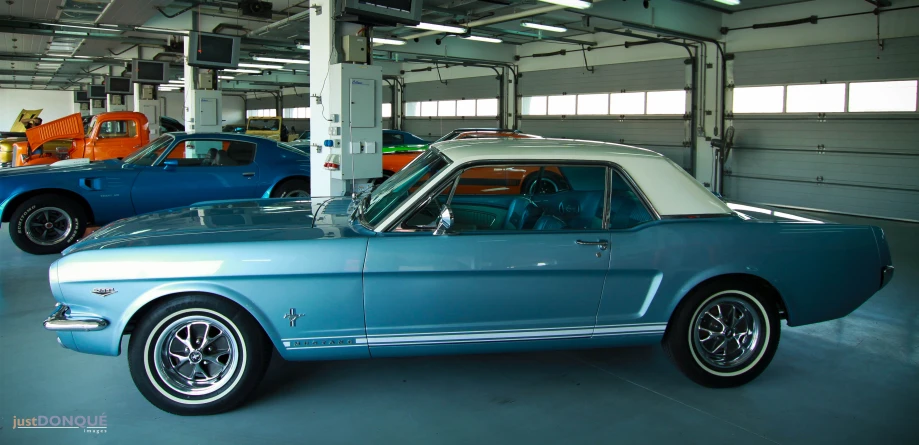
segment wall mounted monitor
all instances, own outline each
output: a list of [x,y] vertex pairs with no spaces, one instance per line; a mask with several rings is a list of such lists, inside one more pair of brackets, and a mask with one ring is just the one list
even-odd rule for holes
[[74,94],[74,102],[77,103],[89,103],[88,91],[75,91]]
[[132,59],[132,72],[131,79],[133,83],[156,84],[168,83],[169,63],[160,61]]
[[240,51],[240,37],[207,33],[191,32],[189,35],[189,53],[187,59],[187,65],[206,68],[233,68],[238,67]]
[[123,77],[105,76],[105,90],[107,94],[128,95],[132,94],[133,90],[133,83],[131,78],[127,77]]
[[88,99],[106,99],[106,86],[102,85],[89,85],[88,88]]
[[399,23],[409,25],[416,25],[420,22],[422,10],[422,0],[339,0],[339,14],[341,20],[374,25],[393,25]]

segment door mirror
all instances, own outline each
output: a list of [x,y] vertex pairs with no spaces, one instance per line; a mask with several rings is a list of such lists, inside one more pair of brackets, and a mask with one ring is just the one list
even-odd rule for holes
[[445,235],[453,225],[453,214],[451,209],[446,204],[442,208],[440,216],[438,219],[436,227],[433,233],[435,235]]
[[178,160],[174,159],[168,159],[163,162],[164,168],[164,170],[170,171],[175,170],[175,169],[178,165]]

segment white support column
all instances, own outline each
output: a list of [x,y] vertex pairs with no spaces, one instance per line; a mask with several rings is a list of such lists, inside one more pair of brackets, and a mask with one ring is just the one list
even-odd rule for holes
[[[361,27],[355,24],[336,22],[333,17],[333,0],[318,0],[311,3],[310,20],[310,99],[311,115],[310,123],[311,139],[311,196],[318,197],[341,196],[351,191],[358,192],[382,173],[382,68],[355,63],[341,64],[339,50],[342,36],[356,33]],[[330,170],[324,166],[328,162],[338,166]]]
[[[184,66],[184,82],[185,114],[184,118],[186,131],[190,133],[215,132],[222,132],[222,94],[214,77],[209,74],[211,70],[199,69],[186,64]],[[189,47],[189,38],[185,37],[184,49],[187,62],[190,52],[195,50]],[[200,73],[204,79],[198,79]]]
[[504,89],[504,111],[505,115],[503,119],[506,124],[503,128],[517,129],[517,123],[518,113],[517,106],[518,102],[517,93],[517,79],[515,75],[515,71],[509,68],[503,67],[504,81],[502,86]]
[[714,186],[713,179],[713,152],[710,138],[719,136],[723,130],[720,126],[720,116],[723,112],[720,105],[721,95],[718,89],[722,88],[721,81],[720,56],[716,56],[718,51],[714,44],[706,43],[707,48],[705,61],[700,58],[701,68],[698,84],[702,91],[699,97],[702,104],[702,112],[697,118],[697,123],[703,130],[704,134],[698,134],[696,142],[696,158],[694,168],[696,179],[701,183],[706,184],[711,191]]

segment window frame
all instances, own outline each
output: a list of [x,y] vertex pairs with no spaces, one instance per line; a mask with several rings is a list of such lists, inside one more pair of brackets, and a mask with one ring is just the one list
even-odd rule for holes
[[259,149],[259,143],[244,140],[230,139],[215,139],[214,137],[206,138],[198,138],[191,137],[180,140],[174,137],[171,145],[148,167],[162,167],[164,162],[168,159],[169,154],[181,144],[191,141],[207,141],[224,143],[225,142],[240,142],[255,145],[255,150],[252,156],[252,160],[247,164],[228,166],[205,166],[201,165],[189,166],[184,166],[180,165],[177,167],[217,167],[221,168],[228,167],[243,167],[253,165]]
[[[393,212],[399,215],[384,227],[378,226],[375,231],[390,234],[405,234],[432,233],[436,228],[403,228],[403,224],[417,212],[429,204],[434,197],[439,196],[447,186],[453,186],[447,204],[451,202],[462,173],[471,168],[493,165],[561,166],[577,166],[582,167],[597,166],[606,167],[605,180],[603,226],[599,231],[619,232],[637,229],[662,219],[660,215],[634,180],[622,166],[612,161],[584,160],[575,160],[553,161],[530,159],[493,159],[472,161],[457,165],[449,165],[453,168],[429,190],[430,192],[413,203],[403,203],[404,209],[397,209]],[[649,221],[624,229],[611,229],[611,217],[612,181],[614,172],[618,173],[651,217]],[[538,231],[529,230],[465,232],[452,234],[465,236],[486,235],[498,233],[504,234],[563,233],[583,233],[589,230],[564,230]]]

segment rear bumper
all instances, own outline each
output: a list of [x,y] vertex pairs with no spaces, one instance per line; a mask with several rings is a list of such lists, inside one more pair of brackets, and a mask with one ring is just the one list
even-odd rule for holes
[[70,309],[67,305],[57,303],[54,309],[43,323],[45,329],[53,331],[96,331],[101,330],[109,325],[108,321],[102,318],[88,317],[70,318],[68,314]]

